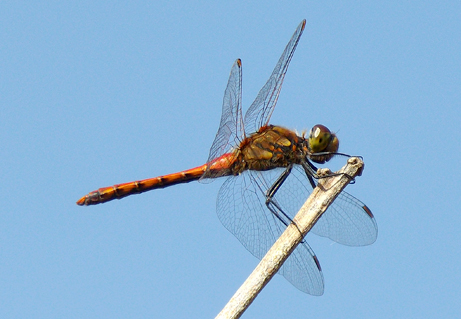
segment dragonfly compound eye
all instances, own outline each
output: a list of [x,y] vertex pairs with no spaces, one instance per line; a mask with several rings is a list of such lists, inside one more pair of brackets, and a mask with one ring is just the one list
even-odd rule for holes
[[332,134],[328,128],[322,125],[318,124],[313,127],[310,132],[309,137],[309,147],[311,152],[316,153],[320,152],[329,151],[327,149],[329,145],[332,140]]

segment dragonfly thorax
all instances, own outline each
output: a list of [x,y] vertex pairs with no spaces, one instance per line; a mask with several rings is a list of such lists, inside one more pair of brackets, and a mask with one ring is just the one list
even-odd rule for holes
[[260,128],[259,131],[249,136],[242,141],[237,152],[236,160],[231,170],[235,176],[245,170],[253,170],[262,171],[272,169],[278,167],[286,167],[291,164],[299,164],[306,158],[308,150],[306,146],[306,140],[302,137],[297,135],[294,131],[278,126],[269,125]]

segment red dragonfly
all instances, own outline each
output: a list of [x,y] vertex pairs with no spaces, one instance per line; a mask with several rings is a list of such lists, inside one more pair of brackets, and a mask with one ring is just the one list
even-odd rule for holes
[[[304,133],[300,136],[293,131],[279,126],[269,125],[269,121],[276,104],[287,69],[305,26],[305,19],[298,27],[285,49],[267,82],[260,91],[243,118],[242,113],[242,78],[241,59],[236,60],[231,71],[224,97],[221,121],[206,164],[180,172],[148,179],[101,188],[88,194],[77,201],[77,205],[94,205],[155,189],[198,180],[205,180],[228,176],[219,192],[217,202],[217,213],[222,224],[255,256],[261,259],[287,226],[309,195],[311,188],[316,186],[317,170],[313,163],[325,163],[338,153],[339,143],[338,138],[323,125],[314,125],[307,138]],[[312,233],[329,238],[339,243],[352,246],[371,245],[377,239],[377,225],[372,213],[365,204],[346,192],[342,192],[312,229]],[[319,261],[305,239],[293,252],[279,271],[289,282],[302,291],[314,295],[323,295],[324,283]]]

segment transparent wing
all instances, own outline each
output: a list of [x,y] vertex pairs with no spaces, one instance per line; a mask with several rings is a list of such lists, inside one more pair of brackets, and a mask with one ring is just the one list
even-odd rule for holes
[[242,79],[241,60],[237,59],[233,65],[231,70],[230,75],[223,99],[222,114],[219,128],[214,141],[211,147],[207,163],[209,163],[218,158],[224,154],[229,152],[231,148],[239,145],[244,136],[242,113],[241,109],[242,105]]
[[376,221],[371,211],[366,205],[356,198],[348,193],[343,191],[328,209],[317,222],[311,231],[317,235],[329,238],[338,243],[350,246],[362,246],[369,245],[375,242],[377,238],[378,230]]
[[258,94],[255,100],[246,113],[244,122],[247,135],[256,132],[261,127],[268,124],[270,118],[277,102],[277,101],[287,69],[295,50],[305,26],[306,21],[304,19],[300,24],[287,45],[283,53],[273,71],[270,77]]
[[[239,239],[243,246],[255,256],[261,259],[285,229],[285,225],[270,212],[265,205],[265,198],[263,189],[267,189],[282,170],[274,169],[270,171],[261,172],[247,171],[238,176],[229,177],[218,192],[217,209],[218,216],[224,226]],[[292,253],[279,271],[289,282],[302,291],[314,295],[322,295],[324,287],[322,274],[320,268],[317,264],[315,254],[304,240]]]
[[[329,238],[338,243],[350,246],[360,246],[369,245],[376,241],[378,231],[377,224],[372,213],[365,204],[353,196],[343,190],[313,227],[311,232],[317,235]],[[303,169],[300,165],[295,165],[291,173],[287,179],[277,192],[273,198],[283,210],[291,219],[299,210],[312,191],[312,188]]]

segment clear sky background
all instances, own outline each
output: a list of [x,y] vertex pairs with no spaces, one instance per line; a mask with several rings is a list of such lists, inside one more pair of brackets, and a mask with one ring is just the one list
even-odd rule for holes
[[[271,122],[301,131],[321,122],[339,134],[341,152],[364,156],[365,172],[346,190],[366,203],[374,211],[379,229],[378,242],[368,247],[347,247],[310,234],[308,240],[321,262],[325,279],[325,294],[318,298],[300,292],[279,275],[272,280],[246,312],[243,318],[451,318],[461,315],[461,168],[461,1],[348,1],[341,2],[287,1],[166,1],[95,2],[31,2],[1,1],[0,10],[0,318],[214,318],[258,262],[220,223],[215,212],[216,196],[223,179],[210,184],[191,183],[139,195],[93,207],[79,207],[74,202],[88,192],[104,186],[171,173],[205,163],[219,123],[223,95],[232,63],[241,57],[243,65],[243,103],[246,110],[267,79],[298,24],[305,18],[306,27],[290,66]],[[346,164],[343,158],[327,165],[335,170]]]

